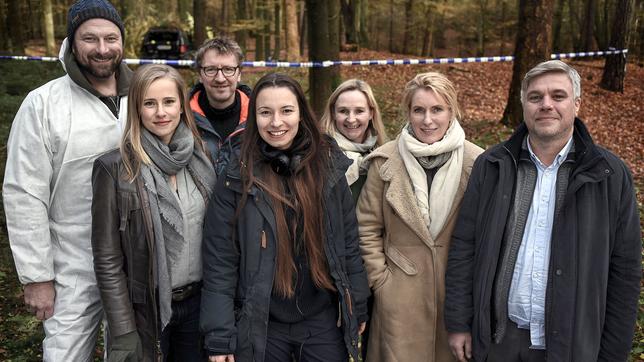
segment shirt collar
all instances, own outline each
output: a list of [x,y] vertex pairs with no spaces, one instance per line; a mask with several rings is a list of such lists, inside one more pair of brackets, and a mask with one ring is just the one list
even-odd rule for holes
[[573,137],[571,136],[564,147],[560,151],[556,156],[552,164],[546,167],[537,156],[533,151],[530,145],[529,138],[529,134],[525,139],[525,146],[527,146],[527,149],[533,162],[544,169],[550,168],[557,167],[566,160],[567,157],[573,146]]

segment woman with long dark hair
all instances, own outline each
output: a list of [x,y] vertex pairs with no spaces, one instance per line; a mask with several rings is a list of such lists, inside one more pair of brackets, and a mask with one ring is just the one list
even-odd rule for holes
[[270,74],[261,78],[255,86],[250,102],[248,121],[239,159],[231,162],[224,176],[219,179],[207,213],[204,231],[204,283],[202,301],[201,327],[205,335],[205,346],[212,361],[296,361],[347,361],[350,355],[357,359],[357,340],[366,320],[366,300],[369,292],[358,244],[358,228],[351,194],[344,174],[350,162],[330,139],[321,134],[314,116],[298,83],[286,75]]
[[104,155],[95,161],[93,173],[92,238],[95,272],[109,328],[108,361],[156,361],[160,355],[164,361],[201,361],[204,357],[200,342],[199,317],[202,269],[201,260],[202,226],[206,208],[216,177],[210,160],[206,154],[189,107],[185,84],[180,74],[173,68],[163,65],[149,65],[139,68],[134,74],[129,92],[128,117],[120,148]]

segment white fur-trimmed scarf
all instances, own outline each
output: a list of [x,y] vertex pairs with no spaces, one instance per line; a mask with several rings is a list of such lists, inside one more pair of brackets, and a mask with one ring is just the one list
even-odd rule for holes
[[[465,135],[462,128],[457,120],[453,119],[446,133],[442,139],[430,145],[422,142],[408,132],[408,125],[403,128],[398,143],[398,148],[412,183],[417,203],[432,238],[436,238],[442,229],[450,211],[459,186],[462,169]],[[434,157],[446,153],[451,153],[450,157],[438,170],[433,178],[430,190],[428,195],[427,175],[417,158],[424,157]]]

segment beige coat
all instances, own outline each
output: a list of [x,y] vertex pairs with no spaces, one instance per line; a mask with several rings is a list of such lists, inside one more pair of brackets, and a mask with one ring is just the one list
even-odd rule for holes
[[366,182],[362,190],[357,207],[362,253],[370,284],[374,294],[374,306],[371,318],[367,362],[418,361],[452,361],[443,320],[444,279],[451,236],[474,161],[483,150],[470,142],[465,142],[463,166],[457,194],[445,226],[436,239],[432,239],[416,202],[413,187],[399,152],[396,139],[374,151]]

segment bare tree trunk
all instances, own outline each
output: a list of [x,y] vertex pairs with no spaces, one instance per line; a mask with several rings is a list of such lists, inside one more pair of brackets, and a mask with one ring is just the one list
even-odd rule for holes
[[561,31],[563,21],[563,17],[564,5],[565,0],[555,0],[556,4],[554,13],[553,28],[553,48],[554,52],[559,52],[562,50]]
[[[330,21],[331,17],[329,11],[333,6],[322,0],[306,0],[308,23],[310,27],[309,32],[309,57],[310,61],[321,61],[335,59],[338,54],[338,48],[333,45],[332,36],[333,31],[329,27],[336,22]],[[334,81],[333,78],[337,76],[337,69],[329,68],[310,68],[309,74],[310,98],[310,104],[318,116],[321,116],[326,102],[331,93]]]
[[582,30],[582,35],[581,39],[582,43],[582,51],[592,51],[596,49],[594,45],[594,31],[595,11],[597,3],[597,0],[587,0],[586,3],[585,12]]
[[595,23],[596,23],[595,34],[595,38],[597,42],[597,48],[600,50],[606,50],[610,41],[609,16],[609,12],[611,1],[607,0],[604,0],[602,11],[597,11]]
[[411,40],[413,29],[412,31],[414,21],[412,9],[413,9],[413,0],[406,0],[405,5],[405,20],[403,40],[403,50],[402,48],[404,54],[411,54]]
[[422,47],[421,56],[427,57],[432,54],[433,43],[433,39],[435,16],[435,12],[433,8],[433,4],[429,1],[425,1],[425,18],[426,20],[424,28],[424,33]]
[[305,48],[307,43],[307,39],[309,39],[308,33],[310,32],[308,29],[309,25],[308,24],[308,12],[307,7],[309,6],[305,4],[305,6],[300,6],[299,16],[300,22],[299,21],[300,37],[300,54],[303,58],[305,52]]
[[[329,40],[329,44],[331,48],[330,55],[332,57],[326,60],[337,60],[339,57],[339,52],[341,41],[342,35],[340,31],[341,23],[341,11],[340,0],[328,0],[327,2],[329,14],[329,24],[328,28]],[[337,68],[331,68],[335,71],[334,76],[339,76],[339,72],[337,72]]]
[[297,6],[296,0],[284,0],[284,15],[286,32],[285,30],[286,38],[286,58],[290,61],[300,61],[299,42]]
[[[237,0],[237,10],[236,14],[238,20],[246,20],[250,18],[249,11],[249,6],[246,0]],[[248,36],[248,30],[242,29],[235,32],[235,36],[236,40],[242,49],[246,50],[246,44]]]
[[228,0],[222,0],[221,13],[221,25],[227,34],[230,24],[231,18],[229,8],[229,4]]
[[436,21],[436,25],[435,27],[437,30],[434,35],[434,47],[445,48],[445,35],[444,31],[445,27],[445,22],[447,11],[448,0],[442,0],[442,10],[441,15],[437,17]]
[[508,102],[503,114],[502,123],[511,126],[517,126],[522,120],[522,107],[520,101],[520,89],[521,81],[526,72],[537,64],[550,58],[551,47],[553,4],[554,0],[520,0],[519,7],[518,29],[514,54],[513,75],[509,91]]
[[485,52],[485,37],[486,27],[485,27],[487,8],[488,0],[478,0],[477,2],[479,6],[479,13],[477,27],[478,27],[477,42],[477,56],[483,56]]
[[22,21],[24,18],[26,21],[26,17],[22,15],[22,6],[23,2],[19,1],[8,1],[8,14],[12,14],[7,17],[7,27],[12,30],[9,32],[10,48],[11,51],[18,54],[23,54],[25,50],[25,42],[24,29]]
[[[632,44],[633,52],[634,57],[640,60],[644,59],[644,23],[642,17],[635,17],[635,20],[633,26],[636,36],[633,40]],[[644,2],[640,1],[641,2],[636,3],[636,7],[634,10],[635,13],[642,13],[644,10]]]
[[359,23],[360,21],[359,30],[359,46],[364,47],[368,46],[369,42],[368,23],[368,19],[371,19],[368,15],[368,0],[360,0],[360,8]]
[[343,22],[345,31],[346,43],[351,44],[360,44],[360,22],[361,0],[340,0],[341,5]]
[[388,45],[389,52],[394,52],[394,45],[393,47],[394,41],[394,34],[393,30],[394,18],[393,14],[394,12],[394,1],[396,0],[390,0],[390,8],[389,15],[390,13],[389,20],[389,47]]
[[263,59],[267,60],[271,59],[271,30],[270,26],[272,21],[272,13],[270,10],[270,0],[264,0],[264,5],[262,10],[263,16],[262,16],[264,23],[263,32],[264,50]]
[[276,60],[280,60],[281,42],[281,29],[282,31],[281,22],[281,11],[280,0],[274,2],[274,46],[272,59]]
[[52,7],[52,0],[42,0],[43,25],[46,49],[46,54],[50,56],[56,55],[56,48],[54,32],[53,14]]
[[6,19],[5,2],[4,0],[0,0],[0,54],[4,54],[5,51],[8,51],[8,30],[6,24]]
[[[54,28],[55,32],[55,35],[64,37],[66,36],[66,32],[67,14],[68,8],[67,4],[65,0],[54,0],[54,24],[56,24]],[[122,8],[122,5],[117,8],[118,9]],[[122,4],[122,0],[119,4]],[[119,12],[121,14],[120,9]]]
[[[618,0],[616,8],[612,30],[611,39],[609,47],[619,50],[625,48],[628,44],[630,28],[630,20],[633,7],[633,0]],[[607,55],[600,86],[606,90],[623,92],[624,88],[624,80],[626,69],[626,54]]]
[[507,18],[507,2],[506,0],[502,0],[501,5],[501,30],[500,51],[499,49],[500,53],[501,56],[505,55],[506,49],[505,51],[505,46],[507,39],[507,28],[506,24]]
[[[604,36],[604,38],[601,50],[606,50],[610,41],[610,26],[611,22],[610,13],[610,5],[612,2],[608,0],[605,0],[604,13],[603,29],[602,32]],[[615,6],[617,6],[616,3]]]
[[[22,25],[27,27],[27,30],[25,40],[26,41],[40,37],[42,33],[42,21],[28,21],[27,23]],[[27,19],[42,19],[41,7],[39,3],[35,4],[31,1],[26,1],[27,10],[28,14]]]
[[576,0],[568,0],[569,9],[568,13],[570,22],[570,30],[569,32],[574,51],[581,51],[581,43],[579,34],[582,32],[580,23],[580,19],[578,15],[578,9],[576,6]]
[[207,0],[193,0],[193,4],[194,34],[194,44],[198,47],[207,39],[206,24],[206,4]]
[[263,33],[265,28],[264,23],[266,21],[265,16],[263,9],[266,0],[257,0],[253,3],[255,8],[254,10],[255,18],[257,23],[261,24],[258,30],[254,31],[255,45],[255,60],[265,60],[265,46],[264,35]]

